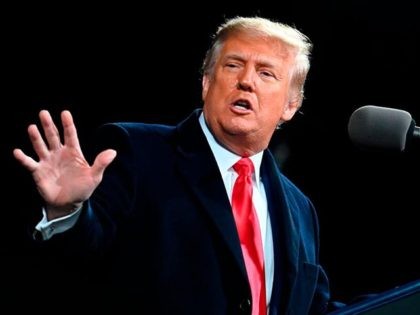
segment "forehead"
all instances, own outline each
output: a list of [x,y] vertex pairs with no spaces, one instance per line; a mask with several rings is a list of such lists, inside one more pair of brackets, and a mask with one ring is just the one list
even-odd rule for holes
[[277,60],[283,63],[287,61],[292,61],[295,55],[293,48],[280,40],[276,38],[265,36],[252,35],[241,33],[236,33],[230,35],[224,42],[220,56],[222,59],[232,55],[240,56],[246,59],[265,59],[273,61]]

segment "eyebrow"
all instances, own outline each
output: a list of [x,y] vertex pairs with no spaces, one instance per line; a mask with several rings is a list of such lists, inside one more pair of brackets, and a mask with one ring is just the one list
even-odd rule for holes
[[[247,61],[246,60],[246,59],[243,55],[235,53],[229,53],[231,54],[227,54],[224,58],[224,60],[228,60],[231,59],[243,62]],[[267,60],[263,60],[259,59],[258,61],[257,59],[257,65],[260,66],[267,67],[272,69],[276,68],[275,64]]]

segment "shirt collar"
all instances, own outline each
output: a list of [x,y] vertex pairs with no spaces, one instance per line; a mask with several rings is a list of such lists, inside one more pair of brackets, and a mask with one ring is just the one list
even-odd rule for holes
[[[199,118],[199,122],[215,158],[218,165],[220,171],[224,173],[230,170],[234,164],[240,160],[241,156],[235,154],[221,146],[216,140],[213,135],[210,131],[205,121],[203,113],[201,113]],[[252,161],[254,165],[255,173],[255,177],[258,186],[260,181],[260,169],[263,153],[262,151],[249,157]]]

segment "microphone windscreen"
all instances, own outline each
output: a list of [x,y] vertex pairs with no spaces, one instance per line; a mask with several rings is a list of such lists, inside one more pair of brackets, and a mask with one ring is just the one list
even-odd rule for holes
[[397,109],[368,105],[359,108],[353,112],[349,120],[348,127],[349,136],[353,143],[361,147],[391,149],[393,150],[404,151],[406,145],[408,132],[414,125],[414,121],[408,112]]

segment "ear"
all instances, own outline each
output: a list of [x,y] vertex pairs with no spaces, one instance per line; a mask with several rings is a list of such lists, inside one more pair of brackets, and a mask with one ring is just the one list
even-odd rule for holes
[[204,101],[206,97],[209,87],[210,81],[209,77],[206,73],[202,78],[202,100]]
[[300,107],[301,105],[301,97],[299,96],[295,96],[287,102],[285,108],[284,106],[283,113],[281,119],[283,121],[287,121],[291,120]]

